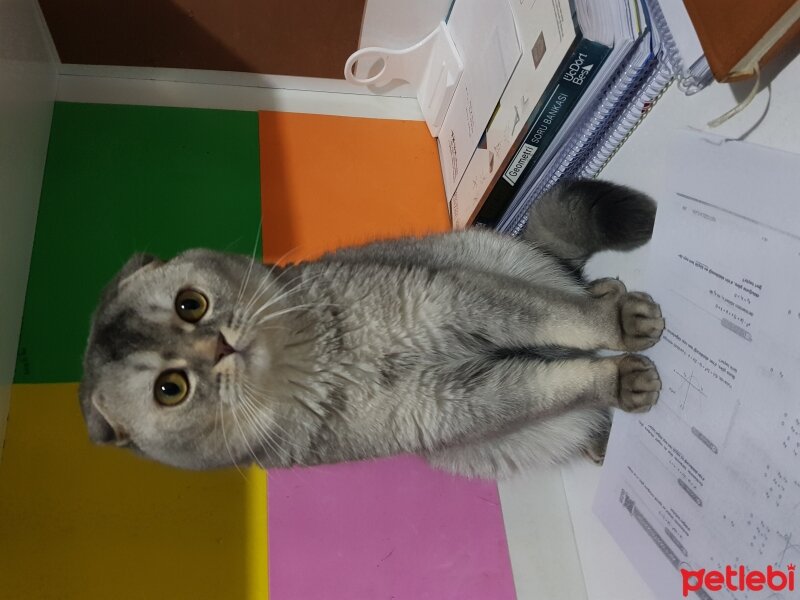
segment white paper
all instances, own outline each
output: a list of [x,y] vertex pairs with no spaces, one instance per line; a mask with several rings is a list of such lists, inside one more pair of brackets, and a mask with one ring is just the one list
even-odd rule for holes
[[438,136],[439,150],[446,195],[448,200],[458,184],[509,79],[521,55],[513,14],[507,0],[457,0],[446,24],[464,65],[464,70]]
[[[766,570],[767,566],[786,570],[789,564],[800,563],[800,242],[796,196],[800,181],[800,157],[708,135],[682,134],[673,152],[668,197],[660,199],[648,270],[649,291],[661,304],[667,325],[663,338],[648,354],[656,363],[664,385],[658,405],[642,416],[617,413],[594,510],[659,598],[682,598],[682,569],[726,571],[726,567]],[[699,597],[742,599],[766,597],[773,593],[723,589],[693,592]],[[776,598],[791,598],[798,592],[784,592]]]

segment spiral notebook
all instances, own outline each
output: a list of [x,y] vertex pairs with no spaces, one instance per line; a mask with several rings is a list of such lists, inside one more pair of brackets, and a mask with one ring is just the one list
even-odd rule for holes
[[[711,80],[710,72],[706,76],[698,66],[695,70],[684,68],[684,61],[662,7],[657,0],[643,0],[642,5],[646,26],[643,34],[630,54],[626,64],[620,67],[612,81],[595,99],[585,113],[584,119],[574,127],[557,152],[522,186],[513,202],[497,226],[498,231],[518,235],[526,225],[528,210],[535,200],[562,178],[590,178],[596,176],[647,114],[673,81],[677,79],[682,90],[698,91]],[[692,61],[693,66],[699,63]]]
[[[604,109],[600,111],[579,130],[573,136],[543,175],[534,182],[528,190],[523,190],[527,198],[536,199],[561,179],[596,177],[615,153],[633,132],[667,88],[674,77],[672,68],[652,52],[659,47],[658,33],[654,29],[651,33],[651,54],[646,61],[635,68],[629,69],[609,92],[603,102]],[[534,200],[523,204],[501,224],[503,230],[518,235],[527,223],[527,210]]]
[[683,0],[654,0],[650,3],[653,20],[661,33],[664,55],[675,70],[678,87],[687,95],[692,95],[707,86],[713,79],[712,73],[701,43]]

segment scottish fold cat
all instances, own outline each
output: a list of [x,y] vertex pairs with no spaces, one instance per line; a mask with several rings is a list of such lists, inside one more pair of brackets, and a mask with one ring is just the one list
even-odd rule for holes
[[[583,280],[582,267],[599,250],[635,248],[650,239],[656,204],[642,193],[603,181],[578,181],[559,185],[534,204],[526,232],[517,239],[480,229],[379,242],[335,251],[317,260],[281,267],[261,264],[247,257],[201,249],[189,250],[165,262],[151,256],[136,254],[107,286],[92,319],[79,400],[93,442],[121,446],[154,460],[191,470],[257,463],[265,467],[303,466],[413,453],[421,454],[435,467],[469,476],[501,478],[531,466],[562,461],[582,453],[601,461],[610,426],[610,408],[645,412],[656,402],[661,384],[654,363],[637,352],[656,344],[665,325],[658,305],[645,293],[629,292],[618,279]],[[602,349],[620,352],[610,356],[596,353]]]

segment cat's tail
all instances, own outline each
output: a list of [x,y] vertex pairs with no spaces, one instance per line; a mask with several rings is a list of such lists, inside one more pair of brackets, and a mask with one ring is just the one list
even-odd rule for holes
[[630,250],[646,243],[651,238],[656,210],[656,203],[649,196],[624,186],[597,180],[575,180],[558,184],[536,201],[530,211],[528,223],[522,237],[550,253],[576,270],[580,270],[593,254],[602,250]]

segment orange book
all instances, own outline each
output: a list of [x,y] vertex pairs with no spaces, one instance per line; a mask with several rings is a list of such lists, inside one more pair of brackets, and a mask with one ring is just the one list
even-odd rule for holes
[[783,48],[800,43],[800,0],[729,0],[725,2],[718,0],[683,0],[691,19],[713,74],[717,81],[724,82],[745,78],[754,74],[756,65],[763,65]]

